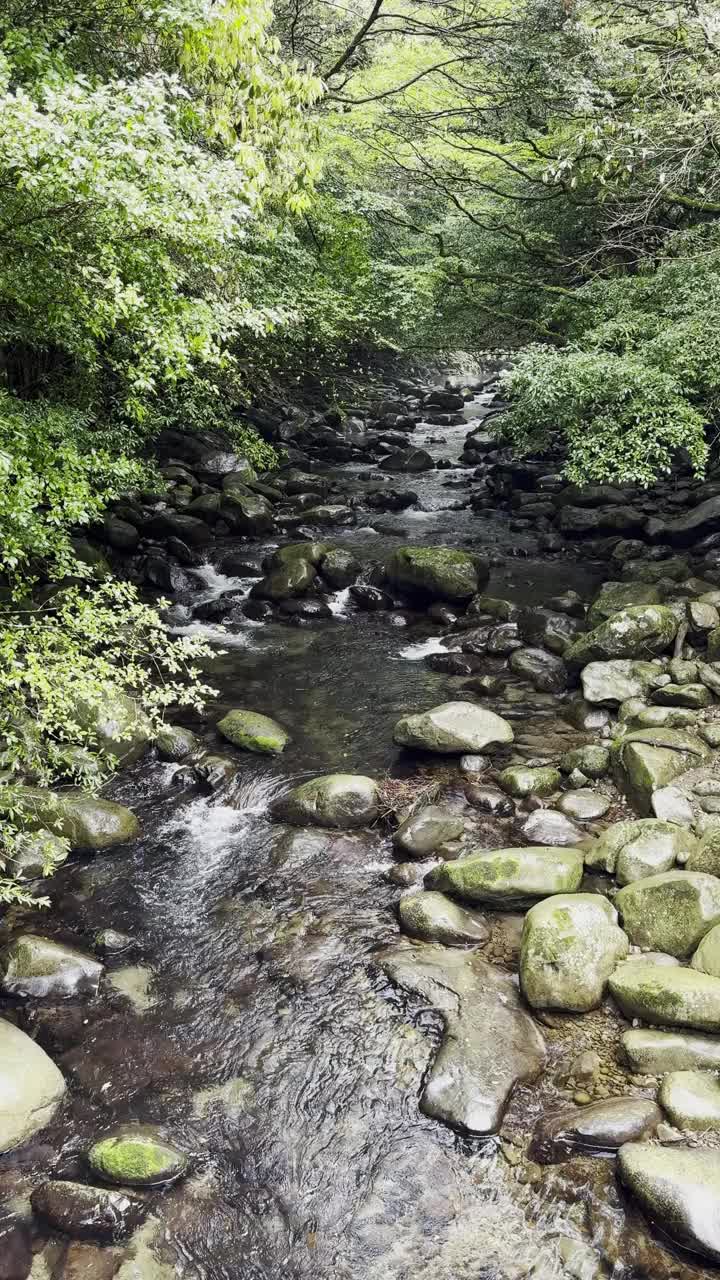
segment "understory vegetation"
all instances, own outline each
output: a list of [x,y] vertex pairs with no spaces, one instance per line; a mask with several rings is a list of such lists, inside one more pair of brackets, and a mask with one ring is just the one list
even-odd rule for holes
[[[129,694],[155,725],[167,706],[207,696],[197,664],[208,655],[198,640],[172,638],[131,586],[108,583],[77,556],[77,533],[100,519],[108,501],[132,490],[162,491],[151,444],[164,428],[223,429],[259,469],[272,467],[276,454],[237,413],[258,394],[286,394],[304,378],[329,379],[345,365],[367,367],[378,354],[424,359],[443,352],[511,349],[503,434],[520,451],[558,451],[570,479],[648,484],[682,456],[699,475],[707,468],[720,406],[720,6],[700,0],[432,0],[362,0],[352,9],[316,0],[196,0],[8,0],[0,17],[0,692],[7,849],[17,829],[10,789],[18,778],[100,785],[110,767],[71,711],[77,700]],[[113,635],[133,657],[119,666]]]

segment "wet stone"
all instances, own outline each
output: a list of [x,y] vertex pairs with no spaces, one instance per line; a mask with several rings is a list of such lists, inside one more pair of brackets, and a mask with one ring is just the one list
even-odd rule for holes
[[615,875],[622,886],[646,877],[670,870],[676,862],[688,859],[697,846],[696,838],[689,832],[670,823],[655,819],[638,819],[614,824],[605,830],[588,848],[585,855],[586,866]]
[[600,779],[606,775],[609,769],[610,757],[608,748],[598,745],[591,744],[570,750],[561,758],[560,767],[562,771],[569,774],[578,769],[589,779]]
[[576,1155],[608,1154],[616,1152],[623,1145],[652,1135],[662,1118],[661,1110],[655,1103],[643,1099],[618,1097],[600,1101],[582,1107],[566,1108],[552,1115],[543,1117],[534,1129],[529,1152],[530,1158],[542,1164],[562,1162]]
[[665,1075],[660,1088],[658,1098],[671,1123],[680,1130],[704,1132],[709,1131],[720,1132],[720,1077],[713,1071],[684,1070],[671,1072]]
[[490,932],[485,920],[476,913],[466,910],[440,892],[423,891],[406,895],[400,899],[399,914],[401,929],[412,937],[425,941],[442,943],[447,945],[468,944],[483,944],[489,939]]
[[681,966],[669,967],[644,963],[627,963],[621,964],[609,980],[609,988],[621,1011],[629,1018],[640,1018],[653,1025],[685,1027],[694,1030],[716,1032],[720,1031],[720,979]]
[[271,807],[272,817],[297,825],[313,824],[324,827],[348,828],[367,825],[376,819],[378,811],[378,785],[370,778],[359,775],[331,774],[300,785],[275,801]]
[[185,1154],[166,1141],[160,1132],[148,1126],[136,1126],[123,1129],[104,1137],[93,1145],[88,1152],[88,1162],[93,1172],[105,1181],[118,1185],[139,1186],[159,1186],[175,1181],[184,1175],[188,1167],[188,1160]]
[[468,783],[464,789],[466,798],[473,807],[496,816],[511,816],[515,811],[514,801],[498,788],[491,785]]
[[61,1102],[66,1088],[63,1076],[49,1056],[29,1036],[7,1021],[0,1019],[0,1154],[16,1147],[28,1140],[50,1123]]
[[470,702],[456,701],[441,704],[425,712],[406,715],[397,722],[394,731],[394,741],[400,745],[441,754],[459,754],[482,752],[486,749],[511,742],[514,736],[511,725],[503,718]]
[[531,845],[539,845],[575,847],[585,838],[585,833],[563,813],[553,809],[538,809],[527,818],[520,829],[523,838]]
[[579,893],[552,896],[533,906],[526,916],[521,940],[520,975],[521,986],[528,1003],[533,1007],[585,1012],[599,1005],[608,979],[629,949],[628,939],[617,923],[617,912],[608,900],[600,895]]
[[513,979],[482,959],[478,953],[427,945],[392,949],[381,954],[379,962],[386,975],[399,986],[421,997],[441,1014],[445,1028],[443,1042],[426,1077],[421,1096],[421,1111],[463,1132],[484,1135],[498,1132],[508,1102],[516,1083],[535,1079],[541,1073],[545,1059],[545,1046],[541,1033],[522,1007]]
[[433,869],[426,878],[426,887],[439,890],[472,902],[480,902],[508,909],[559,893],[572,892],[580,886],[583,870],[582,854],[579,850],[538,846],[522,848],[511,848],[479,852]]
[[633,1071],[640,1074],[663,1075],[669,1072],[682,1072],[695,1069],[720,1070],[720,1037],[677,1031],[660,1031],[647,1028],[625,1031],[622,1040],[623,1052]]
[[426,857],[439,846],[462,835],[464,830],[464,823],[461,817],[446,808],[436,805],[428,805],[414,813],[401,824],[393,835],[393,845],[401,853],[411,857],[421,858]]
[[618,1163],[619,1176],[651,1221],[658,1224],[667,1235],[678,1244],[716,1262],[720,1261],[720,1152],[698,1150],[675,1145],[665,1148],[645,1143],[630,1143],[620,1149]]
[[558,803],[559,809],[570,818],[583,822],[592,821],[601,817],[607,812],[611,804],[610,798],[590,789],[580,789],[565,793]]
[[236,747],[259,754],[278,754],[283,751],[289,740],[289,735],[278,722],[260,713],[240,709],[230,711],[217,724],[218,731]]
[[96,994],[104,968],[94,957],[73,947],[31,934],[23,934],[13,940],[0,956],[0,985],[5,992],[14,996],[49,998],[55,997],[92,996]]
[[117,1241],[127,1235],[144,1220],[148,1209],[141,1201],[125,1192],[73,1182],[60,1180],[47,1182],[33,1192],[31,1199],[33,1210],[57,1229],[69,1235],[80,1238],[90,1237],[107,1242]]
[[553,693],[562,693],[567,689],[569,678],[567,670],[562,659],[541,649],[527,648],[519,648],[510,655],[509,665],[512,671],[526,679],[538,690]]
[[550,766],[542,767],[511,766],[500,773],[499,782],[503,790],[512,796],[518,798],[533,794],[541,796],[552,794],[560,786],[561,776],[558,770]]

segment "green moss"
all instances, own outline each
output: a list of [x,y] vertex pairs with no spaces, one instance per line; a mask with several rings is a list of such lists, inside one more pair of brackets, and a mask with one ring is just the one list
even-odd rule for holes
[[93,1170],[108,1181],[122,1185],[147,1185],[174,1180],[185,1172],[187,1160],[184,1154],[145,1134],[112,1136],[98,1142],[91,1148],[88,1158]]
[[244,710],[233,710],[217,723],[218,731],[236,747],[260,754],[278,754],[283,751],[289,740],[289,735],[277,722],[268,717],[256,712]]

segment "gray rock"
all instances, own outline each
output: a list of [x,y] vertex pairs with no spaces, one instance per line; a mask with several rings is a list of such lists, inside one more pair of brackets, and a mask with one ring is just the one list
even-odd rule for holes
[[7,865],[15,879],[20,880],[34,879],[53,872],[67,860],[69,853],[68,845],[63,839],[49,831],[42,829],[33,834],[20,832],[7,857]]
[[693,956],[691,963],[693,968],[720,978],[720,925],[715,925],[705,934]]
[[575,770],[579,770],[588,778],[597,780],[602,778],[609,772],[610,760],[609,748],[597,744],[588,744],[590,745],[575,748],[565,753],[560,762],[560,767],[563,772],[570,774]]
[[578,1155],[607,1154],[614,1153],[623,1145],[652,1135],[662,1119],[662,1113],[655,1103],[641,1098],[619,1097],[600,1101],[585,1106],[563,1109],[555,1114],[542,1117],[534,1129],[529,1152],[530,1158],[541,1164],[559,1163]]
[[664,952],[681,958],[691,954],[704,936],[720,918],[720,880],[712,876],[682,871],[671,871],[638,880],[620,890],[615,901],[621,914],[625,930],[634,945]]
[[490,813],[496,816],[511,816],[515,811],[514,801],[496,787],[489,784],[477,784],[467,783],[464,788],[466,798],[472,806],[484,812]]
[[91,1186],[75,1182],[58,1180],[44,1183],[31,1194],[32,1209],[58,1230],[76,1238],[93,1238],[109,1243],[122,1239],[143,1222],[149,1207],[125,1191]]
[[418,995],[440,1013],[445,1025],[445,1038],[422,1087],[421,1111],[461,1131],[477,1134],[497,1133],[510,1095],[518,1082],[533,1080],[541,1073],[545,1059],[545,1045],[539,1030],[524,1011],[513,978],[481,959],[477,952],[461,952],[433,945],[391,949],[380,956],[380,965],[393,982]]
[[499,784],[505,792],[517,798],[531,795],[545,796],[553,793],[560,785],[562,779],[558,770],[549,766],[534,767],[524,766],[509,766],[499,776]]
[[679,787],[667,786],[656,791],[652,794],[651,803],[653,811],[658,819],[683,826],[690,826],[694,820],[694,816],[692,806],[684,793]]
[[589,632],[579,637],[565,652],[565,660],[569,665],[580,666],[593,662],[661,654],[671,646],[678,629],[678,620],[672,609],[662,605],[641,605],[627,608],[614,614]]
[[701,872],[720,877],[720,828],[716,827],[703,834],[698,845],[697,841],[690,851],[686,861],[686,870],[694,872]]
[[675,1145],[669,1148],[647,1143],[630,1143],[620,1149],[618,1160],[619,1176],[651,1221],[659,1224],[664,1232],[676,1243],[715,1262],[720,1261],[720,1152],[699,1150]]
[[720,1038],[696,1033],[663,1031],[642,1028],[629,1030],[622,1036],[622,1046],[628,1062],[633,1071],[640,1074],[663,1075],[669,1072],[703,1069],[720,1070]]
[[398,907],[401,926],[404,932],[417,939],[449,945],[470,944],[482,944],[488,940],[490,931],[485,920],[475,912],[468,911],[440,892],[422,891],[403,896]]
[[668,1073],[662,1081],[658,1098],[671,1123],[681,1131],[720,1131],[720,1079],[714,1071],[680,1070]]
[[155,743],[159,754],[164,760],[175,762],[182,760],[198,748],[198,737],[190,730],[178,725],[165,725],[157,737]]
[[553,846],[576,847],[585,839],[585,833],[563,813],[553,809],[538,809],[528,817],[521,828],[521,834],[528,844]]
[[652,811],[652,795],[658,790],[670,784],[683,773],[704,763],[710,753],[708,746],[695,734],[687,730],[660,728],[631,731],[612,746],[611,759],[615,780],[641,814],[649,816]]
[[581,681],[585,700],[589,703],[605,706],[617,706],[632,698],[643,698],[654,685],[660,673],[660,669],[654,664],[649,662],[618,659],[606,662],[589,662],[581,673]]
[[462,818],[448,809],[437,805],[427,805],[406,819],[397,829],[393,837],[393,844],[397,850],[412,857],[422,858],[427,856],[440,845],[461,836],[464,830],[464,823]]
[[561,658],[537,648],[518,648],[510,655],[509,666],[517,674],[525,678],[538,690],[553,693],[562,693],[567,689],[569,678],[567,669]]
[[0,1019],[0,1154],[11,1150],[28,1140],[50,1123],[63,1097],[66,1087],[62,1074],[44,1051],[29,1036],[7,1021]]
[[591,605],[587,615],[590,626],[595,627],[619,611],[630,606],[655,605],[662,603],[662,596],[656,585],[646,583],[609,581],[604,583]]
[[653,819],[638,819],[614,824],[605,830],[600,837],[587,848],[585,858],[586,866],[616,875],[620,885],[626,885],[640,879],[670,870],[677,860],[684,863],[698,844],[692,833],[671,823]]
[[720,1032],[720,979],[686,968],[627,962],[621,964],[609,980],[609,989],[624,1014],[630,1018],[640,1018],[654,1025],[686,1027],[694,1030]]
[[560,657],[581,633],[584,626],[575,619],[550,609],[534,607],[521,610],[517,618],[519,634],[526,643],[535,646],[542,646],[543,650],[549,650]]
[[580,789],[566,792],[560,800],[558,806],[563,813],[577,821],[592,821],[601,817],[607,812],[611,805],[610,797],[589,789]]
[[378,786],[372,779],[359,775],[333,774],[320,777],[300,785],[274,802],[271,807],[272,817],[297,825],[315,824],[324,827],[344,828],[366,826],[374,821],[378,814]]
[[467,857],[435,867],[426,878],[426,886],[474,902],[481,902],[501,908],[512,908],[560,893],[572,893],[579,887],[583,872],[582,853],[577,849],[565,849],[538,846],[476,852]]
[[320,571],[323,577],[334,590],[343,590],[355,583],[361,571],[361,565],[351,553],[341,548],[333,548],[324,555],[320,565]]
[[548,898],[532,907],[525,919],[521,944],[520,969],[521,986],[528,1003],[534,1007],[586,1012],[600,1004],[608,978],[629,951],[628,939],[617,923],[617,912],[606,898],[593,894],[564,894]]
[[659,522],[653,533],[654,540],[670,543],[674,546],[688,546],[707,535],[720,530],[720,497],[711,497],[670,523]]
[[441,704],[425,712],[404,715],[396,724],[393,735],[394,741],[400,745],[441,754],[458,754],[481,752],[486,749],[513,741],[513,730],[508,721],[474,703],[463,701],[454,701]]
[[20,997],[61,998],[96,994],[104,968],[93,956],[71,946],[38,936],[26,933],[14,938],[0,955],[0,985],[5,993]]
[[712,695],[707,687],[703,683],[683,684],[677,684],[671,683],[653,691],[652,700],[658,706],[674,708],[702,709],[710,705],[713,700]]

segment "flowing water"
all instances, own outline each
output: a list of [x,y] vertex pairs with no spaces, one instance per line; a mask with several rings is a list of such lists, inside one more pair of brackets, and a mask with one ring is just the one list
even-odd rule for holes
[[[419,1113],[418,1091],[441,1032],[436,1014],[391,987],[372,964],[376,949],[398,938],[395,908],[399,892],[385,877],[394,862],[386,831],[349,834],[294,830],[268,821],[268,803],[287,786],[316,772],[414,773],[391,740],[398,715],[445,700],[457,685],[421,660],[440,645],[429,621],[385,614],[350,614],[346,591],[332,600],[333,619],[305,628],[242,621],[225,632],[176,611],[176,626],[201,631],[225,650],[211,668],[220,695],[202,732],[209,747],[226,754],[211,724],[234,705],[276,715],[293,737],[283,756],[270,760],[237,753],[237,781],[214,797],[186,789],[177,766],[143,762],[117,783],[112,794],[138,811],[145,835],[125,852],[70,865],[54,881],[56,936],[88,941],[104,926],[133,935],[135,950],[112,963],[100,997],[81,1009],[37,1010],[33,1027],[70,1079],[71,1095],[59,1119],[9,1167],[28,1172],[43,1165],[57,1176],[78,1176],[88,1142],[124,1120],[158,1123],[192,1155],[192,1175],[153,1200],[153,1215],[120,1265],[120,1280],[446,1280],[548,1280],[568,1274],[560,1264],[559,1237],[586,1238],[581,1197],[542,1194],[518,1179],[499,1142],[465,1139]],[[447,508],[466,492],[449,486],[469,473],[437,470],[409,479],[419,494],[418,510],[381,517],[382,535],[361,527],[331,535],[363,556],[378,557],[402,541],[450,544],[498,553],[489,591],[521,601],[540,601],[568,587],[590,590],[592,577],[573,561],[532,560],[503,512],[480,516]],[[251,586],[219,572],[216,559],[188,577],[180,599],[194,603]],[[458,458],[467,427],[419,427],[412,443],[443,435],[447,442],[428,446],[437,457]],[[528,730],[556,712],[540,698],[496,705]],[[512,1103],[520,1122],[532,1116],[538,1101],[527,1088]]]

